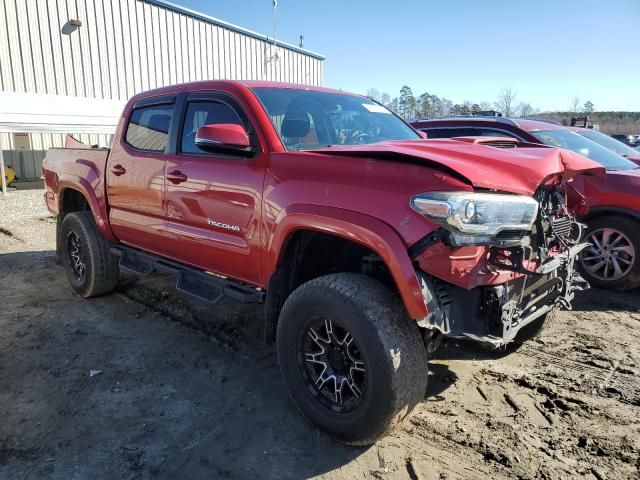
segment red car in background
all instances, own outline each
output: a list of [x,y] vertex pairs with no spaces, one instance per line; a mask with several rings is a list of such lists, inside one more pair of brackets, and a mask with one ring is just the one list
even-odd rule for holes
[[[594,160],[606,168],[605,176],[577,176],[571,184],[570,200],[577,215],[588,227],[584,238],[593,245],[582,253],[580,260],[583,273],[592,285],[613,290],[626,290],[640,286],[640,167],[630,159],[640,161],[629,152],[629,158],[624,157],[595,141],[593,137],[602,140],[593,130],[576,127],[565,127],[552,122],[533,120],[515,120],[501,117],[467,116],[421,120],[413,123],[414,128],[426,133],[430,139],[458,137],[510,137],[522,142],[541,143],[574,151]],[[514,143],[505,142],[503,146],[514,146]]]
[[640,166],[640,151],[639,151],[620,141],[610,136],[593,129],[576,127],[568,127],[585,137],[632,161]]

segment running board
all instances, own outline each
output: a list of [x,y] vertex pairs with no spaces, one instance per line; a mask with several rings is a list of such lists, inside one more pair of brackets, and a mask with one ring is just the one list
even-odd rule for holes
[[137,275],[146,276],[155,272],[168,273],[177,276],[176,289],[206,302],[214,303],[226,296],[247,303],[261,303],[265,301],[265,293],[254,288],[231,280],[206,273],[200,270],[125,246],[112,246],[110,252],[119,257],[121,268]]

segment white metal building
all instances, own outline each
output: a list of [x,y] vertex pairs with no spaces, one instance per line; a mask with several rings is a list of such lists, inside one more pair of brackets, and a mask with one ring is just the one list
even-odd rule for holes
[[[102,100],[126,100],[137,92],[166,85],[204,79],[262,79],[316,85],[323,83],[323,56],[283,42],[275,42],[268,37],[162,0],[0,0],[0,92],[25,92],[75,98],[60,99],[72,103],[77,97],[95,99],[96,109],[100,109]],[[24,133],[0,133],[0,143],[5,153],[5,163],[13,164],[19,177],[30,178],[40,177],[40,163],[47,148],[64,145],[64,134]],[[78,134],[78,138],[87,143],[106,145],[111,141],[108,135]]]

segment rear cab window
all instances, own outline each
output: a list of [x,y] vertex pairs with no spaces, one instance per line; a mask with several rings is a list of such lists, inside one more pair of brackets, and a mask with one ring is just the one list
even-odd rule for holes
[[164,152],[168,144],[169,136],[169,129],[174,109],[174,103],[164,103],[138,107],[134,108],[128,123],[125,138],[128,145],[138,150],[154,152]]

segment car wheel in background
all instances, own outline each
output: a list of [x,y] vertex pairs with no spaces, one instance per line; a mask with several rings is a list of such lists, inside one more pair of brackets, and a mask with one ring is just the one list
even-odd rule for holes
[[611,217],[599,217],[587,222],[588,226],[584,240],[592,244],[580,254],[580,268],[583,275],[593,286],[613,290],[627,290],[640,286],[640,223],[630,218],[615,216]]

